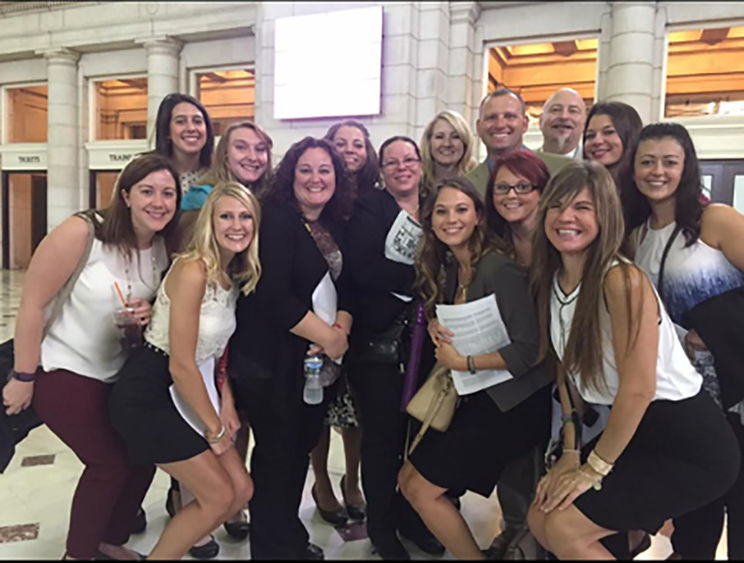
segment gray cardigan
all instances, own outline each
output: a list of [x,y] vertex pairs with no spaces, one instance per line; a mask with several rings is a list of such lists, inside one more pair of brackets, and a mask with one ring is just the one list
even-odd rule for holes
[[[533,367],[538,355],[539,345],[539,334],[536,314],[533,302],[529,295],[526,275],[524,271],[507,257],[495,251],[491,251],[484,255],[476,265],[468,290],[467,301],[470,302],[491,294],[495,295],[498,307],[512,343],[499,350],[505,361],[508,369],[514,379],[490,387],[485,390],[490,397],[504,413],[525,400],[535,392],[553,381],[553,373],[542,363]],[[453,303],[457,284],[458,263],[454,259],[447,269],[446,290],[447,302]]]

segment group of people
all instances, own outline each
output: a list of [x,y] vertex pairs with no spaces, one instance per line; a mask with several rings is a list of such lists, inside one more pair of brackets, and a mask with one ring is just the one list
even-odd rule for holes
[[[31,406],[85,465],[73,499],[65,558],[143,559],[125,546],[130,534],[147,526],[142,503],[158,466],[173,478],[166,502],[171,518],[148,558],[215,557],[220,549],[211,533],[221,524],[236,540],[248,538],[255,559],[323,559],[297,514],[310,463],[315,477],[311,492],[321,518],[336,526],[365,518],[372,547],[383,559],[409,559],[402,536],[432,556],[450,552],[459,559],[508,558],[526,537],[560,559],[633,557],[669,518],[674,520],[673,544],[677,558],[713,558],[727,511],[729,558],[744,557],[740,465],[744,436],[744,391],[703,328],[690,322],[691,311],[744,287],[743,215],[702,196],[699,164],[689,133],[678,123],[643,124],[635,109],[621,102],[597,102],[589,111],[576,91],[561,88],[546,101],[540,121],[545,143],[535,152],[522,145],[529,121],[520,94],[500,87],[483,98],[475,126],[489,154],[479,165],[474,158],[476,141],[466,120],[455,111],[443,110],[426,126],[420,144],[403,134],[386,139],[376,152],[365,125],[353,119],[336,123],[322,138],[306,137],[292,145],[275,168],[271,164],[272,137],[250,120],[230,124],[215,147],[210,115],[196,98],[175,92],[162,100],[157,119],[155,151],[137,157],[121,171],[109,206],[87,217],[73,216],[54,229],[37,247],[28,269],[16,323],[14,368],[2,393],[8,415]],[[419,424],[405,413],[404,387],[412,365],[420,386],[436,364],[462,372],[506,369],[508,380],[460,397],[447,431],[429,430],[409,456],[408,445]],[[494,297],[510,342],[490,353],[465,357],[452,345],[456,334],[437,321],[436,305],[469,302]],[[465,490],[489,497],[496,485],[504,520],[501,533],[486,550],[477,544],[459,508]],[[337,499],[327,470],[330,426],[342,434],[346,466]],[[47,326],[48,313],[62,287],[80,270],[59,315]],[[322,401],[305,400],[310,373],[321,372]],[[133,346],[123,333],[122,314],[141,340]],[[423,321],[428,337],[418,346],[413,335]],[[256,443],[246,471],[249,427]]]

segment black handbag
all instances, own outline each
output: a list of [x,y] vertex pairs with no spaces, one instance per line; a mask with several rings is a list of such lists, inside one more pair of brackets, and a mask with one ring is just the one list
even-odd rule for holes
[[416,308],[407,307],[404,311],[393,320],[386,330],[374,334],[361,336],[351,343],[348,362],[361,363],[399,364],[408,360],[406,352],[408,346],[406,329],[411,323],[412,310],[414,313]]

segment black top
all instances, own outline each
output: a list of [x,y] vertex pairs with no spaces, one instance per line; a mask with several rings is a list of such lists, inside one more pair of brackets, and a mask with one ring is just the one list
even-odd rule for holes
[[376,190],[362,194],[355,204],[353,213],[348,225],[345,238],[345,270],[354,289],[354,312],[353,337],[384,331],[392,322],[409,304],[391,294],[393,292],[413,297],[413,285],[415,277],[414,266],[392,261],[385,257],[385,241],[388,233],[401,209],[393,197],[385,190]]
[[[552,373],[543,363],[533,368],[539,352],[539,335],[537,319],[533,301],[528,292],[526,273],[515,263],[502,254],[492,250],[484,255],[476,265],[468,288],[467,297],[468,303],[489,295],[494,295],[511,343],[499,350],[513,379],[487,388],[486,392],[503,412],[509,410],[552,381]],[[457,284],[457,262],[453,259],[447,269],[447,284],[446,293],[449,303],[453,302]]]
[[[272,379],[276,397],[292,397],[302,393],[303,381],[303,360],[310,342],[289,332],[312,308],[312,294],[318,284],[328,271],[328,265],[294,204],[287,202],[269,202],[262,209],[262,218],[259,234],[259,256],[262,268],[262,274],[254,292],[248,296],[240,295],[237,307],[237,327],[230,344],[230,369],[238,381],[242,378]],[[341,225],[329,221],[324,224],[339,245],[343,229]],[[336,282],[339,297],[338,310],[348,310],[344,301],[344,293]]]

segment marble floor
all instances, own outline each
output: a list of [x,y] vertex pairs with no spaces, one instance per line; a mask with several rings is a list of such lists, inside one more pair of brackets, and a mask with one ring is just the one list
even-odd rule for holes
[[[63,555],[71,500],[82,466],[74,454],[44,425],[32,431],[18,446],[15,456],[4,473],[0,475],[0,559],[58,559]],[[310,471],[304,490],[300,516],[310,533],[311,540],[323,548],[327,559],[378,559],[371,552],[370,543],[362,531],[360,539],[345,539],[342,533],[323,521],[317,513],[309,491],[314,479]],[[159,470],[144,502],[149,524],[143,534],[133,535],[127,545],[145,554],[153,547],[168,518],[163,505],[170,478]],[[469,492],[462,499],[462,512],[472,529],[476,539],[482,547],[487,547],[499,530],[500,512],[495,493],[488,499]],[[12,337],[24,272],[0,271],[0,342]],[[214,535],[222,548],[217,559],[247,559],[251,556],[249,542],[234,542],[221,527]],[[329,461],[329,471],[339,499],[338,483],[343,471],[343,454],[340,436],[332,431]],[[644,560],[665,559],[672,551],[667,535],[661,533],[652,538],[652,547],[637,558]],[[415,561],[431,558],[404,539],[406,545]],[[724,542],[718,548],[717,559],[726,559]],[[442,559],[453,559],[448,552]]]

